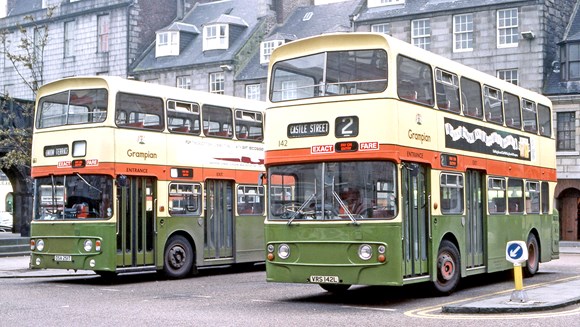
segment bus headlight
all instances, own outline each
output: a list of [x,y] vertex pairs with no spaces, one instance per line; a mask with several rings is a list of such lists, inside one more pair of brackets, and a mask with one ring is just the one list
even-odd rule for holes
[[37,241],[36,239],[36,250],[40,252],[43,251],[44,247],[44,245],[45,245],[43,240],[42,239],[38,239]]
[[286,244],[281,244],[278,248],[278,257],[282,259],[286,259],[289,257],[290,253],[290,247]]
[[87,238],[84,242],[84,249],[86,252],[90,252],[92,250],[93,244],[92,240],[88,239]]
[[366,244],[363,244],[359,247],[358,251],[358,255],[360,259],[365,260],[369,260],[372,256],[372,249],[370,245]]

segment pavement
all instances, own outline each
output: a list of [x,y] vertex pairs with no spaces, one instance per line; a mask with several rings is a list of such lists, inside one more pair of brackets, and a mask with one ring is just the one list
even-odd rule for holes
[[[575,276],[559,281],[524,287],[522,291],[509,290],[443,306],[442,313],[471,313],[510,313],[552,310],[580,303],[580,276]],[[29,269],[30,256],[26,255],[22,256],[14,256],[0,257],[0,278],[30,278],[53,277],[70,277],[95,275],[94,271],[86,270],[73,271],[69,270],[47,269]],[[580,242],[567,242],[561,241],[560,246],[560,254],[576,254],[580,257]]]

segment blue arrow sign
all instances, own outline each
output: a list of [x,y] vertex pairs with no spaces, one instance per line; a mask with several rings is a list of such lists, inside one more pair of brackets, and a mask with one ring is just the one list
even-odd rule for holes
[[528,258],[527,246],[525,242],[521,241],[509,241],[506,246],[506,260],[515,264],[520,264],[527,260]]
[[507,251],[510,258],[515,259],[519,259],[523,255],[523,251],[521,246],[520,245],[516,243],[511,243],[507,250]]

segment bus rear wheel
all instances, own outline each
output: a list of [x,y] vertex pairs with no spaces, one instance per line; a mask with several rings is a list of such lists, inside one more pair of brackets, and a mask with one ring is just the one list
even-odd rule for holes
[[539,268],[539,247],[537,239],[534,234],[530,234],[527,241],[528,257],[526,265],[524,268],[524,275],[527,277],[532,277],[538,272]]
[[190,274],[193,268],[194,256],[194,252],[191,245],[185,237],[177,235],[170,238],[164,252],[164,262],[163,271],[166,277],[174,279],[182,278]]
[[328,292],[333,293],[341,293],[345,292],[349,289],[351,285],[347,284],[319,284],[321,288],[322,288]]
[[460,269],[459,252],[454,244],[447,240],[443,240],[440,245],[437,257],[437,278],[434,284],[434,288],[438,293],[449,294],[458,286],[460,279]]

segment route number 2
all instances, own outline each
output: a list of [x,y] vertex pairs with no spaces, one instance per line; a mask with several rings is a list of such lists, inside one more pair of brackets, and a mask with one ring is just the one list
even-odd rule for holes
[[335,121],[335,137],[340,138],[350,137],[354,137],[358,136],[359,128],[359,120],[357,116],[345,116],[343,117],[337,117]]

